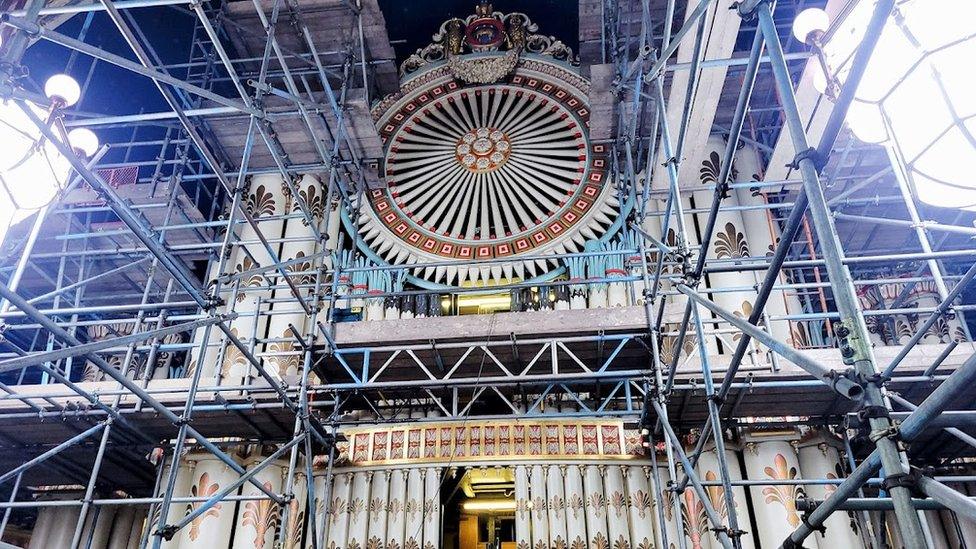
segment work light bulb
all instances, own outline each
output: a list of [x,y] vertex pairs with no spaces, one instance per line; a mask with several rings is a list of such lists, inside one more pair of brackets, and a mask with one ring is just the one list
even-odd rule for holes
[[96,134],[86,128],[74,128],[68,134],[68,140],[72,148],[83,153],[84,156],[91,157],[97,151],[99,144],[99,140]]
[[825,94],[828,87],[828,80],[820,63],[813,59],[811,61],[811,78],[812,84],[818,93]]
[[816,36],[825,32],[829,27],[830,22],[828,14],[824,10],[817,8],[808,8],[798,14],[794,21],[792,29],[795,37],[801,42],[808,44],[812,44],[813,40]]
[[46,82],[44,87],[45,95],[50,99],[57,102],[63,107],[69,107],[77,103],[80,97],[81,91],[77,81],[71,77],[65,74],[57,74],[50,77]]

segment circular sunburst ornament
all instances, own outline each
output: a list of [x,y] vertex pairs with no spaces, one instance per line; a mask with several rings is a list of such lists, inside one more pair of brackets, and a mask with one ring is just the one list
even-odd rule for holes
[[508,158],[511,147],[510,139],[502,131],[487,127],[481,127],[465,133],[457,143],[455,150],[457,159],[465,168],[476,173],[483,173],[494,170],[502,166]]
[[[589,109],[587,99],[590,84],[571,66],[560,59],[519,51],[518,65],[503,81],[467,86],[447,62],[425,62],[402,82],[400,92],[377,103],[372,112],[385,147],[385,180],[388,188],[370,190],[370,208],[363,208],[358,223],[363,240],[375,254],[389,263],[406,265],[453,260],[513,259],[479,266],[411,268],[411,274],[430,283],[457,285],[472,281],[498,282],[504,279],[536,277],[558,266],[558,262],[538,258],[550,254],[581,251],[586,241],[599,238],[614,221],[618,204],[607,178],[608,150],[604,144],[592,143],[588,136]],[[500,24],[514,21],[532,31],[535,27],[524,17],[494,13]],[[476,51],[475,56],[482,63],[510,55],[512,51]]]

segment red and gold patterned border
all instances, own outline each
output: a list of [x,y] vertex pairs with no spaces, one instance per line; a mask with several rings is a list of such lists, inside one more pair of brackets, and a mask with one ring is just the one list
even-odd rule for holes
[[344,430],[347,441],[339,443],[340,461],[352,465],[367,465],[480,461],[489,460],[560,459],[635,459],[645,456],[637,429],[625,429],[620,421],[585,420],[569,421],[549,420],[545,421],[492,421],[464,424],[443,422],[419,423],[401,426],[386,426]]
[[[550,244],[569,232],[590,213],[602,193],[607,177],[609,151],[604,144],[588,144],[583,134],[587,132],[590,113],[585,96],[581,96],[575,81],[569,81],[561,86],[553,75],[536,71],[540,69],[534,65],[532,70],[518,72],[498,93],[524,93],[511,88],[520,88],[561,106],[570,128],[578,132],[580,161],[586,161],[585,172],[582,168],[572,188],[560,203],[560,208],[545,219],[538,219],[536,227],[524,227],[522,233],[497,236],[481,242],[459,241],[437,234],[411,220],[412,214],[400,208],[395,175],[388,177],[388,189],[371,190],[369,195],[373,211],[381,223],[399,239],[409,246],[421,252],[445,258],[466,260],[499,258],[528,253]],[[378,121],[379,133],[385,145],[395,154],[400,131],[410,131],[410,121],[428,109],[438,108],[438,102],[456,93],[495,93],[491,87],[474,88],[461,91],[457,81],[438,79],[428,82],[428,88],[399,103],[396,108]]]

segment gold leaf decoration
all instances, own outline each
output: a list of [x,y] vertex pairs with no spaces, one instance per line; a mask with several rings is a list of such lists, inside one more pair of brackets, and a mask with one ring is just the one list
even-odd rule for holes
[[[798,527],[801,521],[796,506],[796,499],[801,495],[800,486],[780,485],[774,485],[763,488],[762,493],[767,504],[776,503],[784,507],[788,523],[794,528]],[[764,472],[771,480],[795,480],[798,475],[797,468],[789,466],[785,457],[781,454],[777,453],[773,461],[773,465],[764,467]]]
[[[219,484],[215,482],[211,482],[210,476],[208,472],[204,472],[200,477],[197,483],[192,486],[190,490],[191,497],[198,498],[209,498],[216,494],[220,488]],[[191,541],[195,541],[200,536],[200,528],[203,523],[208,517],[218,518],[223,504],[218,503],[210,507],[203,513],[195,517],[190,524],[189,536]],[[187,503],[186,514],[187,516],[205,503],[203,501]]]
[[[253,541],[253,547],[256,549],[263,549],[265,546],[265,538],[267,533],[276,529],[280,518],[278,505],[270,499],[260,499],[262,500],[249,501],[245,503],[241,526],[252,526],[255,530],[255,535]],[[262,485],[269,491],[273,489],[270,482],[266,482]]]

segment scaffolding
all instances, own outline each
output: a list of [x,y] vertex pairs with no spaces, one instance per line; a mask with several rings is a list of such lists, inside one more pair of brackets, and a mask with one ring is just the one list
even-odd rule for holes
[[[600,2],[600,57],[613,68],[619,112],[631,113],[609,141],[618,193],[634,197],[634,212],[624,221],[637,237],[632,249],[547,255],[561,261],[609,253],[639,258],[640,274],[613,280],[641,284],[645,311],[624,330],[581,334],[483,334],[462,341],[336,343],[336,303],[340,298],[340,280],[379,270],[404,271],[403,266],[360,266],[330,244],[324,226],[296,185],[301,173],[325,173],[326,205],[336,200],[347,212],[358,212],[375,171],[357,153],[347,107],[356,88],[368,102],[382,90],[375,60],[367,52],[364,5],[348,1],[337,8],[350,16],[349,42],[336,53],[320,50],[297,2],[253,2],[263,55],[236,59],[228,49],[227,26],[240,25],[214,5],[188,0],[122,0],[54,7],[32,0],[0,19],[8,34],[0,71],[0,97],[17,103],[73,166],[72,191],[89,188],[90,204],[54,205],[20,228],[16,247],[8,249],[0,312],[4,324],[1,400],[17,404],[0,410],[0,436],[7,455],[0,481],[7,488],[0,534],[16,511],[61,505],[81,508],[70,547],[85,546],[84,525],[93,509],[107,505],[153,505],[155,522],[146,527],[140,547],[157,547],[218,502],[239,500],[235,490],[248,482],[281,508],[287,524],[298,471],[305,474],[311,547],[323,547],[323,532],[315,532],[318,509],[313,470],[318,455],[332,472],[335,444],[357,420],[344,413],[359,406],[375,413],[415,406],[436,406],[448,420],[532,417],[554,391],[581,406],[573,415],[624,417],[646,431],[651,456],[661,447],[674,483],[656,483],[658,501],[689,486],[697,493],[721,546],[742,547],[732,487],[763,483],[730,478],[722,433],[746,418],[757,418],[780,389],[807,393],[822,404],[779,415],[818,416],[825,425],[842,426],[854,409],[869,432],[869,446],[845,479],[804,479],[800,484],[833,484],[837,488],[826,500],[801,502],[810,511],[783,547],[798,547],[835,511],[893,509],[906,547],[928,546],[917,510],[941,509],[976,518],[976,502],[946,485],[970,478],[962,474],[935,476],[911,466],[904,448],[937,428],[973,448],[972,412],[949,409],[972,391],[976,369],[970,343],[948,342],[921,374],[897,370],[931,327],[951,313],[961,318],[969,307],[958,303],[976,274],[970,238],[976,231],[956,219],[925,221],[905,181],[888,164],[874,165],[853,139],[841,139],[846,112],[894,1],[880,0],[818,143],[811,143],[798,109],[792,79],[806,52],[784,51],[783,22],[797,4],[747,0],[734,5],[751,39],[748,56],[705,61],[703,21],[716,0],[689,1],[683,24],[672,26],[680,2]],[[26,107],[26,101],[48,104],[23,77],[21,57],[34,39],[70,51],[68,66],[90,58],[89,76],[102,64],[151,80],[167,107],[159,113],[65,116],[63,125],[106,128],[122,136],[88,160],[76,155],[51,125]],[[681,199],[693,192],[679,184],[693,98],[703,67],[735,67],[739,85],[721,129],[728,138],[709,204],[687,209]],[[781,238],[768,256],[731,261],[707,257],[724,197],[736,187],[781,190],[770,204],[735,208],[769,210]],[[274,247],[289,238],[265,233],[243,198],[248,176],[279,173],[299,211],[283,216],[306,222],[316,251],[298,260],[283,260]],[[296,303],[314,322],[282,341],[238,333],[231,327],[238,314],[218,307],[233,302],[243,278],[261,273],[278,300]],[[768,148],[781,130],[793,143],[793,179],[727,183],[741,141]],[[208,451],[239,474],[239,480],[209,497],[174,497],[179,458],[190,446]],[[170,357],[170,371],[186,374],[192,349],[201,356],[235,349],[258,375],[243,385],[203,378],[201,366],[168,386],[151,384],[160,356]],[[165,62],[132,14],[145,8],[193,21],[186,63]],[[933,283],[942,301],[928,308],[863,310],[857,288],[888,282]],[[720,307],[713,295],[742,289],[703,287],[708,272],[761,272],[754,309],[746,317]],[[848,250],[839,238],[838,221],[901,228],[914,240],[910,248]],[[898,314],[921,314],[921,326],[883,363],[871,345],[868,321]],[[817,355],[774,338],[764,327],[775,321],[813,322],[824,326]],[[753,339],[810,375],[780,375],[744,367]],[[285,379],[268,369],[255,343],[284,343],[301,364],[298,375]],[[293,118],[314,148],[311,163],[289,159],[275,126]],[[111,21],[130,50],[123,56],[94,45],[89,29],[95,12]],[[221,119],[229,115],[247,117],[239,159],[217,145]],[[809,308],[777,318],[764,309],[772,291],[801,290]],[[240,441],[277,445],[259,465],[244,470],[227,452]],[[273,262],[232,273],[229,251],[261,247]],[[255,480],[262,468],[280,458],[288,461],[287,481],[279,494]],[[79,486],[78,499],[34,500],[24,487],[55,484]],[[694,468],[708,443],[716,447],[721,475],[715,482],[699,478]],[[735,352],[718,368],[704,342],[711,335],[726,334]],[[670,74],[688,73],[684,104],[673,105],[664,100]],[[660,349],[665,334],[677,350],[689,344],[697,375],[679,373],[680,353]],[[299,38],[300,52],[284,47],[275,36],[285,16]],[[686,295],[679,324],[666,327],[664,310],[674,295]],[[143,174],[130,189],[113,185],[110,178],[131,165]],[[410,264],[410,269],[489,265],[502,259]],[[707,214],[697,247],[689,244],[687,215]],[[415,373],[393,381],[380,375],[398,359],[413,365]],[[86,18],[76,38],[55,30],[64,16]],[[457,368],[465,358],[481,353],[497,370]],[[95,386],[77,381],[86,362],[108,380]],[[707,488],[723,487],[727,525],[713,506]],[[256,147],[266,147],[274,168],[249,168]],[[166,523],[171,505],[197,503],[177,524]],[[656,239],[641,228],[646,218],[658,219],[669,239]],[[908,220],[868,214],[880,204],[906,212]],[[679,64],[674,53],[683,42],[694,42],[692,61]],[[432,293],[428,289],[370,293],[370,299]],[[915,404],[902,395],[923,384],[926,397]],[[544,376],[529,371],[542,356],[553,366]],[[96,327],[115,337],[92,341],[82,333]],[[651,188],[651,172],[664,171],[666,189]],[[864,487],[881,485],[890,497],[865,497]],[[488,396],[503,407],[483,414],[476,411]],[[698,432],[696,447],[687,451],[680,434]],[[889,183],[877,195],[857,194],[878,181]],[[499,290],[538,287],[536,282],[501,284]],[[849,159],[862,153],[869,166],[850,168]],[[651,198],[667,201],[663,212],[648,208]],[[545,285],[601,284],[605,278]],[[876,269],[892,263],[909,277]],[[668,112],[682,112],[677,128],[669,125]],[[958,366],[942,367],[949,356],[962,357]],[[478,288],[459,288],[441,293],[464,294]],[[106,487],[127,495],[104,498]],[[860,214],[836,210],[864,206]]]

